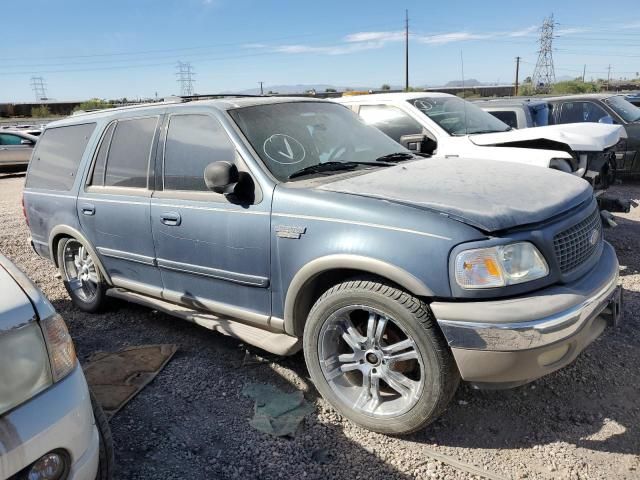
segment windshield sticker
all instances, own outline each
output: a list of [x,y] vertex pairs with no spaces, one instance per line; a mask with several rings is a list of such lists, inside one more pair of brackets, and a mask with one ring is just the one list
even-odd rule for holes
[[281,134],[274,134],[266,139],[263,145],[263,152],[273,161],[280,164],[296,164],[302,162],[306,156],[306,152],[302,144],[297,140],[289,135]]
[[426,100],[417,100],[414,104],[416,107],[423,111],[428,111],[432,109],[433,105],[430,101]]

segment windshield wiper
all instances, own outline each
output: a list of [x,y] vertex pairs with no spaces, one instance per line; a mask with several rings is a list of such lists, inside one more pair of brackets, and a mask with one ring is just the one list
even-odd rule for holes
[[369,162],[345,162],[331,161],[308,166],[292,173],[287,177],[290,179],[310,174],[325,172],[356,169],[359,166],[364,165],[380,167],[381,166],[389,166],[384,164]]
[[412,159],[416,156],[412,153],[402,152],[397,152],[395,153],[387,154],[376,158],[376,162],[398,162]]

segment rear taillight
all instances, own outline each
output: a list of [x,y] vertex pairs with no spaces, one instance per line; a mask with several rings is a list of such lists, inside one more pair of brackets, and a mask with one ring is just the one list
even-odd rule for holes
[[27,224],[28,227],[29,225],[29,221],[27,215],[25,206],[24,195],[22,197],[22,209],[23,215]]

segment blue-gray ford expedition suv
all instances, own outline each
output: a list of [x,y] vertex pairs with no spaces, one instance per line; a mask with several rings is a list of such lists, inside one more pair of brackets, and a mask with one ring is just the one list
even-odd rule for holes
[[23,201],[35,251],[57,265],[74,304],[91,313],[115,297],[158,309],[282,355],[303,350],[309,373],[320,393],[347,418],[374,431],[404,434],[424,426],[444,410],[461,378],[479,387],[508,387],[526,383],[572,362],[619,314],[618,262],[613,248],[603,240],[601,220],[591,187],[583,180],[559,172],[509,163],[458,159],[424,159],[404,149],[375,128],[364,125],[345,106],[321,101],[265,97],[224,99],[138,106],[77,115],[48,125],[36,147],[27,176]]

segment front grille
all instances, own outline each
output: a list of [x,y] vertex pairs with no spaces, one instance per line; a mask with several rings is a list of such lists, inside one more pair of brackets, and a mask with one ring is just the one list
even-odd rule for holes
[[602,227],[599,210],[595,209],[593,213],[582,221],[563,231],[555,235],[554,240],[554,248],[556,257],[562,273],[567,273],[578,267],[590,258],[598,248],[602,241]]

